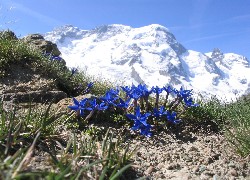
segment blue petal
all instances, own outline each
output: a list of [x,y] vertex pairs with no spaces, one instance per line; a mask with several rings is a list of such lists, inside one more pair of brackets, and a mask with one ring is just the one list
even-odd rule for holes
[[90,108],[85,108],[86,110],[91,111],[94,109],[92,108],[88,107]]
[[74,104],[79,106],[79,103],[76,98],[73,97]]
[[152,115],[150,114],[152,113],[145,113],[143,116],[146,118]]
[[68,106],[68,108],[70,108],[72,110],[78,110],[79,108],[79,106],[74,105],[72,106]]
[[90,82],[87,86],[88,89],[92,88],[94,84],[93,82]]
[[134,130],[134,131],[139,129],[139,126],[134,126],[130,128],[132,129],[130,130]]
[[148,125],[146,121],[147,120],[141,120],[140,122],[145,126],[147,126]]

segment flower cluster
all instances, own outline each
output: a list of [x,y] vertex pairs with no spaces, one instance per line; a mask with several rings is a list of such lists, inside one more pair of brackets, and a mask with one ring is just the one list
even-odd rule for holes
[[62,61],[62,58],[58,56],[55,56],[49,53],[45,53],[44,56],[48,57],[51,61]]
[[[176,124],[180,122],[179,116],[188,108],[198,106],[193,102],[192,95],[192,90],[184,90],[182,86],[179,90],[175,89],[170,86],[163,87],[161,88],[157,86],[153,87],[149,89],[146,85],[139,84],[138,86],[133,85],[131,86],[124,86],[115,89],[111,89],[105,93],[105,95],[97,99],[91,99],[85,98],[79,102],[73,97],[74,106],[68,106],[70,109],[76,111],[78,115],[82,117],[87,114],[86,111],[92,111],[88,114],[92,115],[94,111],[117,110],[119,109],[123,111],[123,113],[134,125],[130,128],[136,131],[140,131],[140,134],[150,137],[152,135],[152,131],[154,124],[162,123],[164,126],[167,122],[170,123]],[[165,93],[164,104],[160,103],[160,94]],[[93,85],[93,83],[89,83],[84,93],[88,93],[90,89]],[[155,101],[152,106],[152,101],[149,100],[151,95],[155,95]],[[121,98],[121,91],[125,92],[125,97]],[[170,99],[170,94],[172,97],[177,96],[174,98]],[[89,115],[86,117],[89,118]]]

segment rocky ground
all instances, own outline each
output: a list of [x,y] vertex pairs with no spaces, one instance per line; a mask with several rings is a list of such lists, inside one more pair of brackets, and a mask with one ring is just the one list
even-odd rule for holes
[[235,154],[235,153],[222,135],[218,133],[214,133],[206,134],[198,132],[189,132],[189,137],[183,139],[181,134],[177,135],[172,132],[165,131],[152,138],[140,140],[131,140],[131,145],[138,145],[138,150],[134,159],[135,164],[134,169],[137,173],[137,176],[146,176],[150,179],[205,179],[250,179],[250,157],[242,158]]
[[[130,144],[130,150],[137,149],[131,160],[133,164],[132,169],[128,170],[120,180],[135,180],[141,177],[145,177],[146,180],[164,180],[168,179],[175,180],[211,180],[250,180],[250,156],[243,158],[236,154],[232,146],[228,142],[223,135],[218,132],[206,132],[200,129],[194,133],[192,125],[185,128],[180,128],[166,129],[158,134],[150,138],[142,137],[131,135],[128,129],[113,127],[112,128],[115,133],[120,135],[125,138],[124,144]],[[49,155],[45,153],[36,153],[29,166],[30,170],[38,169],[39,170],[50,169],[50,167],[48,159],[50,159]],[[101,127],[105,129],[109,126],[113,126],[110,124],[106,124],[105,127],[99,124],[93,126]]]

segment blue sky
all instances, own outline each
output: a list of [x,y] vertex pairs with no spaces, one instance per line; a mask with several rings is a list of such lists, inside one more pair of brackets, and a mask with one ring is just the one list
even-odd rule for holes
[[122,24],[134,27],[139,27],[154,24],[159,24],[168,28],[175,36],[178,41],[183,44],[186,48],[202,52],[208,52],[217,47],[221,49],[224,53],[231,52],[240,54],[250,58],[250,0],[0,0],[0,28],[4,29],[8,28],[14,31],[20,37],[32,33],[43,33],[51,31],[55,28],[63,25],[70,24],[85,30],[91,29],[101,25],[110,24]]

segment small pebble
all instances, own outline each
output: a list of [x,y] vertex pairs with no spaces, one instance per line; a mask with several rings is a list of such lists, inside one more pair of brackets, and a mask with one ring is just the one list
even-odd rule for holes
[[202,172],[204,172],[206,170],[206,166],[202,165],[199,167],[199,171]]
[[144,173],[146,174],[144,175],[148,175],[151,174],[154,170],[155,172],[155,168],[152,166],[150,166]]
[[230,175],[235,176],[235,177],[239,175],[238,174],[236,170],[234,169],[232,169],[229,171]]
[[180,165],[175,163],[170,164],[167,168],[168,170],[172,170],[176,169],[180,167]]
[[207,170],[206,169],[203,173],[208,176],[213,177],[214,175],[214,173],[210,171]]
[[199,166],[197,166],[193,168],[193,171],[194,173],[199,172]]
[[232,162],[230,162],[228,166],[232,168],[235,168],[235,164]]
[[158,169],[162,169],[164,166],[164,164],[163,163],[159,163],[157,166]]
[[204,174],[201,174],[200,178],[198,179],[203,180],[210,180],[211,178],[211,177]]
[[213,163],[213,159],[210,157],[208,157],[205,162],[205,164],[208,164],[206,165]]

